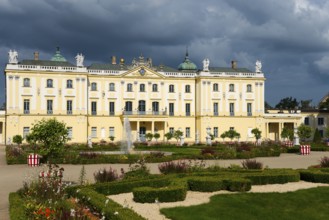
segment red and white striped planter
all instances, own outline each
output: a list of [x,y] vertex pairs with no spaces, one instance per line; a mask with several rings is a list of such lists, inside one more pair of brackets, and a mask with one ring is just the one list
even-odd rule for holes
[[309,155],[311,150],[311,146],[309,145],[300,145],[300,154],[303,155]]
[[29,154],[27,160],[28,166],[35,167],[35,166],[39,166],[40,162],[40,158],[42,158],[37,154]]

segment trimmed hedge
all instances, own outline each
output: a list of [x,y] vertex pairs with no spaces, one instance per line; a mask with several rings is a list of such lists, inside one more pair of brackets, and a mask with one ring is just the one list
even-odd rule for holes
[[21,220],[26,220],[25,209],[24,205],[25,203],[22,197],[17,193],[12,192],[12,193],[9,194],[9,204],[10,219]]
[[277,184],[282,184],[290,182],[298,182],[300,179],[300,174],[296,171],[293,171],[289,172],[285,172],[287,173],[281,172],[283,173],[277,172],[279,173],[272,172],[274,173],[263,173],[255,174],[257,173],[252,174],[248,174],[244,176],[245,178],[250,179],[252,184],[255,185]]
[[308,182],[323,183],[329,183],[329,174],[326,169],[326,172],[324,172],[320,170],[306,170],[304,171],[300,171],[300,179]]
[[171,183],[170,179],[166,177],[161,177],[163,178],[152,178],[144,180],[139,180],[131,181],[133,180],[125,181],[119,181],[104,183],[97,183],[91,186],[94,190],[102,194],[107,195],[112,195],[131,192],[134,188],[139,187],[153,187],[157,188],[167,186]]
[[135,188],[133,191],[133,198],[135,202],[146,203],[153,203],[157,200],[159,202],[172,202],[181,201],[185,200],[187,191],[187,189],[185,186],[177,185],[172,185],[172,186],[160,188],[145,187]]
[[82,189],[75,191],[74,196],[78,198],[83,203],[89,207],[92,208],[96,211],[103,214],[106,218],[106,219],[125,220],[129,219],[140,220],[146,220],[132,210],[128,208],[125,208],[119,204],[110,199],[108,199],[105,195],[98,193],[95,191],[87,187],[84,188],[80,188]]
[[189,190],[193,191],[206,192],[212,192],[217,191],[224,190],[227,188],[223,180],[218,179],[220,178],[210,177],[200,177],[202,178],[198,178],[188,179],[187,181],[189,189]]
[[224,180],[224,182],[225,186],[226,184],[227,190],[235,192],[245,192],[250,190],[251,188],[251,180],[247,179],[232,179],[228,180]]

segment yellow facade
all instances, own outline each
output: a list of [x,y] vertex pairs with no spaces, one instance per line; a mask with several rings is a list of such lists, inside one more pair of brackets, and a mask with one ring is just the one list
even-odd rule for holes
[[109,137],[114,136],[116,141],[121,141],[123,134],[123,123],[125,116],[129,119],[132,131],[133,141],[140,141],[146,133],[160,133],[160,140],[164,140],[164,134],[179,129],[184,133],[185,141],[189,143],[200,142],[205,142],[208,132],[215,135],[215,141],[221,141],[220,134],[230,129],[234,129],[241,134],[240,141],[255,141],[250,131],[254,128],[259,128],[262,132],[263,139],[280,140],[279,133],[285,125],[295,127],[304,121],[301,113],[265,113],[264,105],[265,77],[261,71],[254,72],[243,68],[237,68],[235,64],[228,68],[210,68],[206,66],[201,70],[194,69],[189,67],[191,63],[186,57],[179,70],[161,65],[153,66],[151,60],[144,61],[143,56],[137,60],[133,60],[132,64],[125,64],[122,59],[118,65],[114,60],[108,64],[93,64],[88,67],[74,65],[62,60],[58,61],[26,60],[20,62],[7,64],[5,71],[6,79],[6,112],[0,119],[2,127],[1,139],[2,143],[10,143],[14,135],[26,135],[35,122],[43,118],[55,117],[59,120],[65,122],[70,129],[71,142],[78,143],[86,143],[90,136],[95,143],[102,140],[110,141]]

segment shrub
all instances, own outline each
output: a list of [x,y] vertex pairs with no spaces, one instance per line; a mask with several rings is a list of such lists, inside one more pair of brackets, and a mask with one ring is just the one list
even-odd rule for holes
[[17,135],[13,136],[13,143],[17,143],[15,144],[20,145],[22,143],[23,139],[24,138],[20,135]]
[[104,168],[94,173],[94,176],[95,182],[109,182],[114,181],[120,178],[116,170],[110,167],[108,170]]
[[201,151],[202,156],[203,155],[208,154],[206,155],[210,154],[208,155],[214,155],[215,153],[215,152],[214,148],[210,147],[205,147],[207,148],[203,148]]
[[170,162],[165,162],[158,165],[158,167],[161,173],[165,174],[174,173],[187,173],[189,169],[189,168],[188,164],[184,161],[179,161],[173,162],[175,161],[168,161]]
[[190,179],[187,181],[189,189],[189,190],[194,191],[207,192],[211,192],[218,191],[226,189],[226,186],[223,181],[215,177],[199,177],[201,178],[196,178]]
[[320,163],[321,168],[329,168],[329,157],[325,156],[326,157],[321,158]]
[[164,152],[158,151],[153,151],[155,152],[150,152],[150,155],[148,156],[155,158],[161,158],[165,156]]
[[319,170],[309,171],[311,170],[308,170],[304,171],[300,171],[300,179],[305,181],[319,183],[329,183],[329,173],[327,172],[323,172]]
[[181,201],[185,200],[186,196],[187,190],[185,186],[175,185],[164,188],[155,188],[147,187],[135,188],[133,191],[133,198],[135,202],[145,203],[164,202],[172,202]]
[[253,159],[249,159],[242,161],[242,165],[244,169],[261,169],[263,168],[263,164],[262,163],[257,161]]
[[247,179],[231,179],[229,180],[224,180],[224,184],[227,186],[227,190],[237,192],[245,192],[250,190],[251,188],[251,180]]
[[99,153],[93,152],[80,152],[79,155],[80,157],[88,159],[93,159],[98,157],[99,155]]
[[282,184],[290,182],[297,182],[300,180],[300,176],[298,172],[296,171],[293,171],[289,172],[282,172],[274,173],[276,172],[266,173],[259,173],[247,174],[245,177],[245,178],[250,179],[253,185],[257,185],[276,184]]
[[129,164],[129,171],[126,173],[125,174],[123,178],[125,179],[134,178],[149,176],[150,175],[150,171],[148,167],[146,165],[146,161],[144,157],[140,158],[142,159],[137,160],[137,162],[133,164]]

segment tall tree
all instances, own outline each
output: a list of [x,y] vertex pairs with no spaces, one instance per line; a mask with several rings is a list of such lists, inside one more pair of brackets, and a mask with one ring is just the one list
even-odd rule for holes
[[310,99],[308,100],[302,100],[300,101],[300,105],[301,109],[304,109],[302,110],[307,109],[308,109],[312,108],[311,104],[312,100]]
[[326,109],[324,108],[329,109],[329,99],[328,97],[325,101],[320,103],[319,106],[320,109]]
[[273,108],[266,100],[264,104],[265,109],[272,109]]
[[306,139],[310,138],[312,135],[312,128],[309,126],[302,124],[297,128],[297,133],[300,139],[304,142],[306,141]]
[[279,103],[275,106],[275,108],[282,109],[296,109],[294,108],[298,107],[299,103],[296,99],[297,98],[287,97],[282,99],[281,99]]

